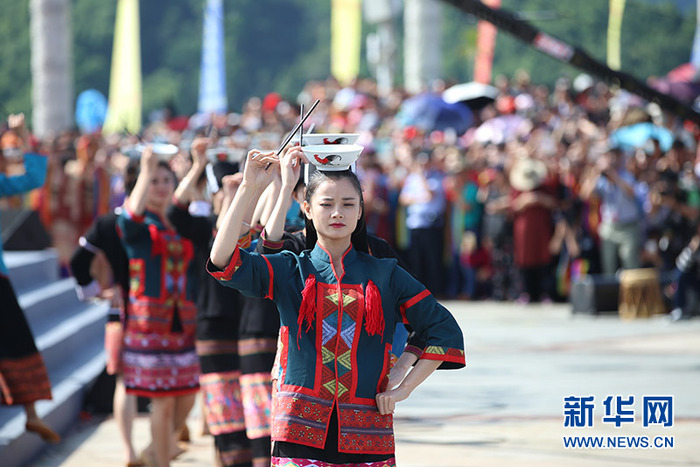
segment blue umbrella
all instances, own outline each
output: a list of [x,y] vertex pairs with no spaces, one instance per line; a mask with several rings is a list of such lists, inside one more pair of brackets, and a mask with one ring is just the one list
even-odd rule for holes
[[107,100],[103,94],[94,89],[89,89],[79,94],[76,104],[75,117],[77,123],[82,133],[94,133],[102,127],[106,116],[107,106]]
[[674,138],[672,132],[667,129],[653,124],[649,122],[643,122],[619,128],[611,133],[609,139],[612,146],[633,150],[644,146],[652,138],[658,140],[662,150],[667,151],[671,148]]
[[468,107],[460,103],[447,103],[438,95],[427,93],[423,93],[408,99],[403,103],[397,116],[399,123],[403,126],[414,126],[426,132],[435,131],[435,130],[442,131],[451,128],[459,135],[463,134],[473,123],[473,119],[472,114]]

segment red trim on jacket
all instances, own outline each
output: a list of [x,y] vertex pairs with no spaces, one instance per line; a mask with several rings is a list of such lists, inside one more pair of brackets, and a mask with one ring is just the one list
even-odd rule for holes
[[[229,263],[223,271],[215,272],[210,272],[213,277],[218,280],[227,281],[231,280],[232,277],[242,262],[240,258],[240,251],[237,244]],[[212,262],[209,258],[208,263]],[[217,267],[214,265],[215,269]]]
[[425,289],[421,292],[410,299],[400,306],[400,310],[401,314],[404,324],[409,324],[408,320],[406,316],[406,310],[414,305],[424,298],[430,295],[429,289]]
[[262,257],[265,261],[267,265],[269,276],[269,285],[268,292],[265,298],[272,300],[273,300],[273,293],[274,275],[274,271],[269,260],[265,255],[261,255]]
[[[435,353],[426,351],[421,355],[421,359],[449,362],[457,363],[459,364],[466,365],[466,361],[464,351],[458,349],[448,348],[444,349],[444,353]],[[429,346],[426,350],[430,350]]]
[[143,223],[145,219],[146,216],[145,211],[141,215],[137,215],[126,206],[125,205],[124,209],[128,216],[131,221],[138,223]]
[[262,245],[266,248],[272,250],[282,250],[284,245],[284,240],[282,239],[278,241],[273,241],[266,238],[266,234],[264,228],[261,233]]

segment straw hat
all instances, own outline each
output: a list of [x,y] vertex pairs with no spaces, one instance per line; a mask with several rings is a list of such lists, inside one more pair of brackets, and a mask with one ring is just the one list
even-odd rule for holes
[[509,178],[511,186],[518,191],[530,191],[535,189],[542,185],[547,175],[547,169],[545,164],[538,160],[530,158],[525,158],[517,161],[511,169]]

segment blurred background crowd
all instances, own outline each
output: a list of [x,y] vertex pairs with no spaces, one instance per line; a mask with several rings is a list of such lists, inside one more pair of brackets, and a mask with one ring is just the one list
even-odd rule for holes
[[[95,218],[121,205],[124,199],[124,173],[130,161],[128,148],[142,141],[173,143],[181,149],[169,162],[179,177],[184,177],[192,162],[188,145],[197,134],[212,136],[214,157],[238,159],[250,148],[274,149],[299,119],[299,104],[322,101],[305,125],[306,131],[359,133],[364,150],[356,168],[364,187],[369,231],[387,240],[403,256],[415,275],[436,295],[447,298],[534,301],[567,300],[572,282],[586,274],[613,274],[621,268],[655,267],[661,271],[669,307],[674,308],[680,274],[693,269],[687,260],[680,269],[676,262],[686,246],[697,244],[700,191],[696,157],[698,126],[682,121],[631,94],[581,74],[574,79],[560,78],[553,87],[534,83],[525,70],[511,76],[496,76],[493,86],[472,83],[468,86],[434,81],[426,92],[411,96],[398,89],[379,99],[376,82],[362,78],[343,88],[334,80],[308,82],[300,94],[289,100],[276,93],[248,99],[240,111],[216,116],[180,116],[169,109],[153,112],[141,135],[108,136],[69,131],[33,143],[50,158],[46,185],[24,197],[2,199],[3,207],[35,208],[53,241],[66,276],[70,256]],[[288,217],[291,231],[301,226],[298,206],[294,205]],[[11,151],[16,137],[9,131],[3,131],[3,153]],[[0,158],[7,174],[17,169],[7,158]],[[690,262],[695,250],[685,253]]]

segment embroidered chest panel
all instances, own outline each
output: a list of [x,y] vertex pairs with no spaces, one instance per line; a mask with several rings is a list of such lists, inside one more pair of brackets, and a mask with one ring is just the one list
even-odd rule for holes
[[364,299],[361,286],[336,285],[318,283],[318,302],[320,310],[318,318],[321,322],[322,335],[321,348],[322,366],[321,385],[322,397],[337,397],[339,401],[348,401],[354,391],[353,384],[355,380],[352,374],[356,372],[355,356],[353,351],[355,339],[359,338],[358,327],[362,322],[362,312],[364,308]]

